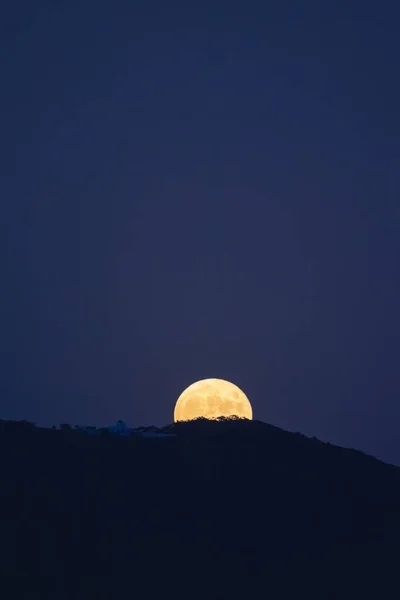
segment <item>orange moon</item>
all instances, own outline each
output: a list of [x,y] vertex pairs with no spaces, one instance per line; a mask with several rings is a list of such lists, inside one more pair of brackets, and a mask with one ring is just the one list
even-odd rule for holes
[[251,420],[253,416],[251,404],[247,397],[241,389],[232,383],[221,379],[212,378],[198,381],[187,387],[179,397],[176,403],[174,413],[174,421],[186,421],[202,417],[209,419],[216,419],[219,417],[225,417],[236,416]]

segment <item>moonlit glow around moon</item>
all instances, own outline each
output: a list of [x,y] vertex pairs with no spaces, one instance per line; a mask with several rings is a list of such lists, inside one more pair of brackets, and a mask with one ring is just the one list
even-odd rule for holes
[[220,379],[212,378],[198,381],[194,383],[184,390],[176,402],[174,413],[174,421],[185,421],[195,419],[201,417],[209,419],[216,419],[221,416],[224,417],[237,416],[243,418],[252,419],[252,407],[247,397],[240,388],[230,382]]

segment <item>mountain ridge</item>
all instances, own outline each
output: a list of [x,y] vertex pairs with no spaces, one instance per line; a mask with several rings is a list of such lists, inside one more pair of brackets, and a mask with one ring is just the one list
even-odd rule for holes
[[[342,448],[261,422],[231,419],[213,422],[205,420],[173,423],[159,430],[175,435],[150,439],[136,434],[122,436],[108,430],[97,436],[70,428],[46,429],[24,422],[0,421],[0,454],[3,458],[3,484],[0,499],[0,574],[15,577],[22,573],[36,581],[40,594],[45,581],[64,581],[53,598],[76,597],[114,597],[117,588],[124,594],[133,589],[151,599],[173,589],[175,598],[233,600],[268,593],[274,598],[355,598],[398,597],[399,587],[398,567],[400,531],[400,469],[359,451]],[[65,596],[65,584],[73,590]]]

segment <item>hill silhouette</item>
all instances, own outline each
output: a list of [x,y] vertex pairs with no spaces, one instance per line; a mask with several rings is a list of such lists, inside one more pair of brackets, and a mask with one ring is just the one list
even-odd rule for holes
[[194,599],[293,598],[398,598],[400,589],[399,558],[400,522],[400,469],[357,451],[341,448],[283,430],[261,422],[230,419],[215,421],[200,420],[172,424],[161,430],[174,436],[148,438],[134,434],[122,437],[104,430],[95,436],[71,428],[43,429],[26,422],[0,421],[0,449],[2,460],[0,571],[3,583],[12,581],[20,597],[81,598],[113,598],[123,594],[146,598],[168,597]]

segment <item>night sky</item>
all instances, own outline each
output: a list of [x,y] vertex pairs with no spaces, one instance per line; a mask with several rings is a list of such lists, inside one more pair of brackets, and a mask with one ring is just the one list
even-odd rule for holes
[[1,273],[0,316],[1,381],[0,418],[26,419],[46,426],[56,423],[107,425],[121,418],[131,425],[171,423],[176,398],[188,384],[205,377],[220,377],[237,383],[251,399],[255,418],[339,444],[355,447],[400,465],[400,284],[398,274],[400,251],[400,5],[395,1],[356,0],[287,2],[183,1],[6,0],[0,16]]

